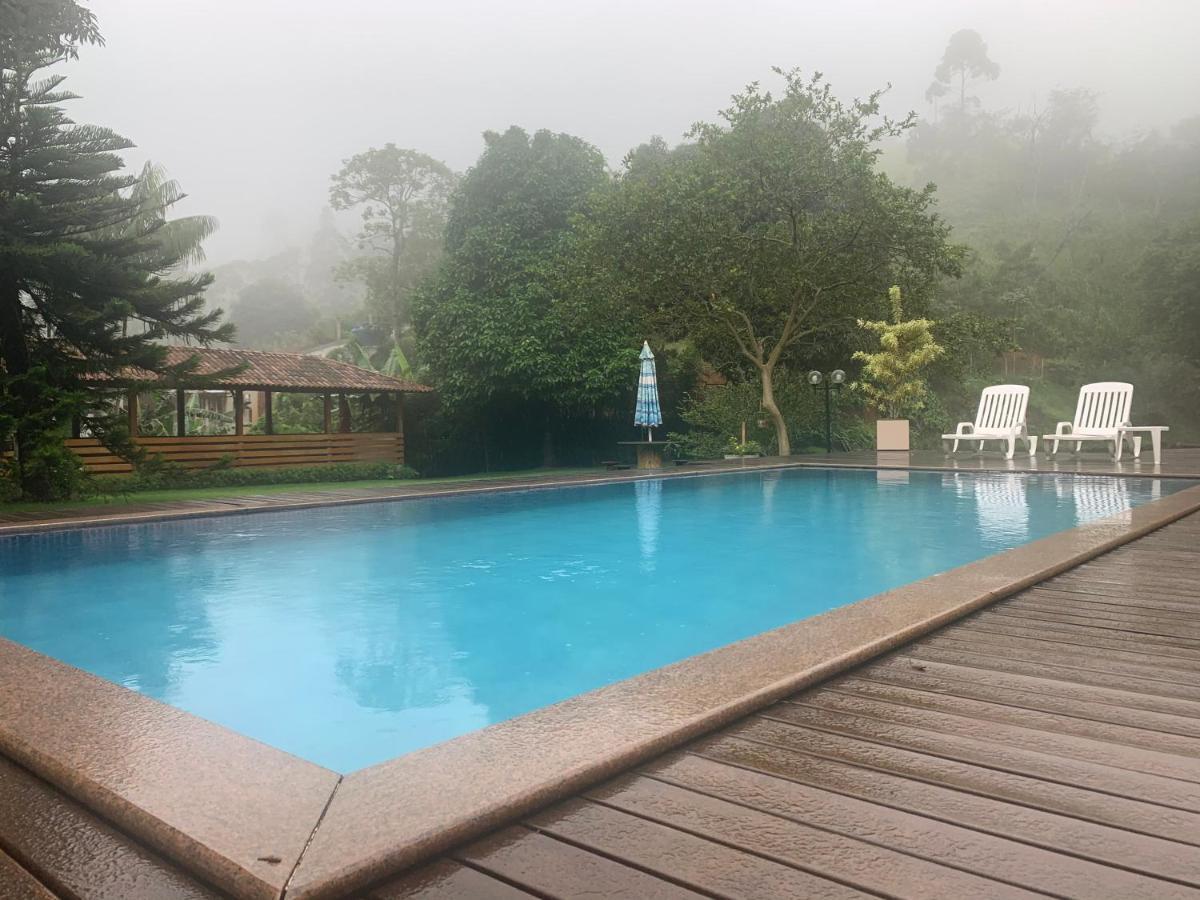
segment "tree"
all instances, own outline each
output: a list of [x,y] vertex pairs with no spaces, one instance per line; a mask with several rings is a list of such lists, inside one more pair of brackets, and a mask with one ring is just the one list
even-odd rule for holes
[[392,332],[393,339],[399,337],[410,322],[410,296],[422,277],[434,268],[440,251],[448,200],[455,181],[453,173],[445,164],[427,155],[388,143],[381,149],[372,148],[345,161],[341,170],[331,178],[330,202],[334,209],[343,210],[360,207],[363,223],[358,239],[360,249],[369,252],[343,268],[343,276],[362,281],[368,289],[368,306]]
[[239,292],[237,302],[231,307],[230,318],[237,328],[239,343],[245,346],[266,349],[284,346],[296,349],[305,344],[304,334],[316,324],[319,314],[296,285],[276,278],[263,278],[249,284]]
[[888,293],[891,310],[890,320],[876,321],[858,320],[858,326],[878,336],[879,349],[873,352],[857,351],[853,357],[863,363],[862,379],[854,385],[872,407],[889,419],[902,418],[921,411],[929,393],[923,374],[946,350],[934,340],[932,331],[934,323],[926,318],[904,319],[901,288],[893,286]]
[[[968,78],[984,78],[994,81],[999,75],[1000,67],[989,58],[986,44],[979,33],[971,29],[963,29],[954,33],[950,38],[941,61],[935,70],[935,82],[949,86],[957,76],[960,90],[960,105],[965,111],[966,105],[965,87]],[[932,85],[926,95],[928,100],[933,90]]]
[[164,338],[205,343],[230,338],[232,329],[220,323],[221,311],[204,312],[202,293],[209,276],[179,274],[188,252],[166,215],[179,195],[154,182],[154,170],[140,177],[123,174],[119,153],[133,145],[107,128],[74,124],[60,106],[74,96],[60,89],[64,76],[44,72],[75,53],[79,44],[100,40],[90,13],[68,0],[7,0],[0,36],[0,263],[0,419],[8,422],[15,451],[13,469],[24,493],[33,497],[68,492],[78,465],[60,443],[59,432],[86,401],[79,385],[84,374],[115,374],[128,365],[164,372]]
[[613,303],[600,276],[582,265],[572,219],[586,209],[592,195],[609,184],[603,157],[596,148],[570,135],[540,131],[531,136],[514,126],[503,133],[486,132],[484,152],[454,193],[447,225],[445,256],[436,275],[418,295],[414,319],[423,359],[447,409],[480,422],[485,429],[503,409],[550,434],[553,419],[591,414],[611,404],[633,385],[640,343],[623,308]]
[[775,371],[801,348],[819,354],[818,344],[850,330],[856,318],[874,308],[889,284],[900,283],[921,299],[940,274],[957,271],[957,252],[948,242],[948,227],[932,212],[933,188],[916,191],[898,187],[875,169],[881,139],[902,133],[912,121],[894,122],[879,117],[879,92],[848,104],[839,101],[819,75],[806,80],[797,71],[779,72],[786,84],[778,100],[755,84],[745,90],[722,115],[725,124],[700,124],[692,131],[693,145],[669,152],[661,142],[641,149],[629,159],[619,187],[597,212],[593,232],[596,259],[622,271],[631,290],[666,332],[694,338],[708,354],[731,346],[752,368],[761,384],[762,406],[774,423],[780,455],[791,453],[787,426],[774,395]]

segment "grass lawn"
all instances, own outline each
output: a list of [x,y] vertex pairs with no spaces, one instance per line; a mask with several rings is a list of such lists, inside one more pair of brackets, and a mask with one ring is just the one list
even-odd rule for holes
[[598,468],[550,468],[503,472],[484,473],[442,478],[425,478],[402,480],[377,480],[301,483],[147,491],[51,503],[18,502],[14,503],[0,503],[0,514],[66,508],[109,507],[155,502],[214,499],[239,496],[252,496],[294,492],[335,491],[360,488],[387,488],[402,489],[409,485],[466,483],[505,479],[527,479],[532,480],[551,475],[600,473],[606,470]]

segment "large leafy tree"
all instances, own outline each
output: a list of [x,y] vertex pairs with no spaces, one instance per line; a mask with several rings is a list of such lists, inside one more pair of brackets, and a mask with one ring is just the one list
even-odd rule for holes
[[546,434],[558,418],[592,414],[609,407],[633,384],[638,346],[626,309],[615,301],[601,273],[590,272],[581,260],[573,219],[587,209],[591,197],[609,185],[604,160],[598,149],[570,135],[539,131],[532,136],[515,126],[502,133],[486,132],[484,153],[453,195],[446,233],[445,257],[435,277],[418,296],[414,319],[424,360],[448,409],[486,424],[490,412],[518,408],[524,419],[544,424]]
[[342,267],[341,276],[361,281],[366,287],[368,306],[378,322],[389,329],[396,340],[409,325],[411,294],[422,278],[433,269],[439,256],[449,197],[455,181],[454,173],[443,163],[427,155],[389,143],[380,149],[372,148],[345,161],[341,170],[331,178],[330,203],[336,210],[360,209],[363,223],[358,238],[359,248],[366,253]]
[[948,243],[948,227],[933,213],[933,187],[915,191],[897,186],[876,169],[880,140],[903,133],[911,121],[893,122],[879,116],[879,93],[845,104],[818,75],[808,79],[793,71],[782,72],[785,88],[778,98],[755,85],[736,96],[718,124],[700,124],[691,132],[694,143],[670,152],[660,141],[631,155],[619,188],[609,196],[591,225],[589,245],[594,258],[620,270],[630,291],[648,305],[665,333],[697,340],[708,354],[730,347],[755,371],[762,388],[762,406],[775,426],[780,454],[791,453],[787,428],[773,391],[776,370],[801,352],[821,358],[820,342],[830,341],[876,311],[890,284],[899,283],[918,306],[940,274],[956,271],[958,251]]
[[205,311],[202,293],[209,276],[183,274],[184,264],[195,255],[198,222],[175,228],[167,217],[169,207],[182,196],[151,167],[139,176],[124,174],[120,153],[132,143],[107,128],[73,123],[61,106],[74,95],[62,90],[63,75],[47,71],[75,53],[80,43],[100,41],[92,15],[69,0],[4,0],[3,24],[0,28],[0,391],[0,422],[5,423],[14,445],[13,467],[25,494],[48,496],[68,489],[73,461],[57,441],[65,420],[82,407],[81,375],[116,372],[130,365],[164,371],[163,339],[207,342],[227,339],[232,332],[220,323],[220,310]]

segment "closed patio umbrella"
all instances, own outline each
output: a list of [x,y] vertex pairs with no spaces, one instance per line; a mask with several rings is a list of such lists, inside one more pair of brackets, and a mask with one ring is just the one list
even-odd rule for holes
[[657,384],[655,358],[647,342],[644,342],[640,355],[640,372],[634,421],[635,426],[647,428],[647,440],[653,441],[651,429],[662,425],[662,419]]

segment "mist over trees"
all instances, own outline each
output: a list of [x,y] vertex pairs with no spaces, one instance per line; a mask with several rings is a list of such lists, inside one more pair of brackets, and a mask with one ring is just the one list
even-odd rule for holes
[[[1037,379],[1032,401],[1045,418],[1069,413],[1078,384],[1095,380],[1125,380],[1135,384],[1135,415],[1144,421],[1167,422],[1194,441],[1200,431],[1200,278],[1200,117],[1182,121],[1166,134],[1153,133],[1115,140],[1097,134],[1101,98],[1084,88],[1053,90],[1028,111],[990,110],[975,102],[941,105],[937,121],[924,120],[907,136],[905,177],[913,184],[936,183],[939,209],[952,226],[955,239],[969,248],[961,278],[948,280],[939,289],[939,306],[945,313],[966,312],[995,321],[1009,357],[1011,377]],[[956,47],[956,34],[938,71],[941,80],[947,60],[961,60],[959,72],[996,72],[981,58]],[[1002,374],[994,366],[979,374]]]

